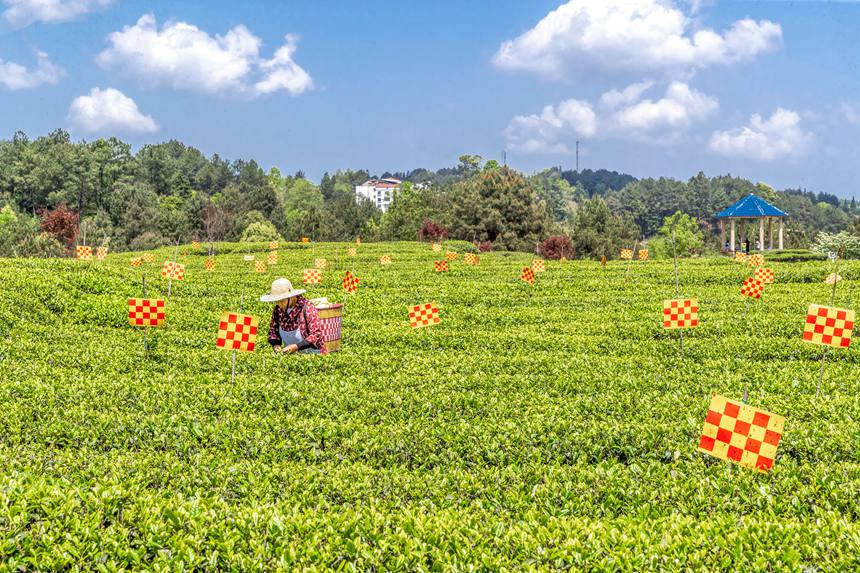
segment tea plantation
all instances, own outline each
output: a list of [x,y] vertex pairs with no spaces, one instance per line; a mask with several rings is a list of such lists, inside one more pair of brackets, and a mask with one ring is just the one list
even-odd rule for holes
[[[61,570],[522,570],[640,570],[843,571],[860,569],[860,385],[857,346],[828,353],[820,398],[814,398],[823,348],[800,340],[807,304],[829,302],[829,262],[772,263],[777,279],[745,312],[738,286],[751,269],[726,259],[681,260],[681,295],[699,298],[700,327],[684,332],[684,360],[679,355],[678,332],[662,329],[662,299],[674,298],[673,262],[549,262],[533,288],[518,278],[530,255],[487,252],[476,267],[463,264],[464,244],[445,245],[461,253],[447,274],[433,272],[434,254],[426,244],[361,244],[354,259],[346,257],[347,244],[281,245],[279,264],[255,274],[240,245],[219,245],[215,272],[204,271],[205,254],[182,246],[177,260],[187,265],[185,281],[173,283],[164,326],[150,331],[144,352],[144,331],[128,326],[127,298],[140,296],[143,271],[149,296],[167,296],[167,282],[158,275],[172,248],[155,252],[155,261],[134,270],[127,254],[110,254],[107,261],[0,259],[0,571]],[[301,283],[301,271],[323,256],[331,266],[308,295],[345,303],[343,351],[325,356],[276,356],[264,341],[272,305],[256,302],[278,275]],[[695,452],[712,392],[739,399],[747,385],[750,404],[787,417],[774,469],[762,474]],[[257,351],[237,354],[235,384],[230,379],[230,353],[215,349],[218,315],[237,308],[245,285],[244,310],[262,318]],[[442,323],[429,329],[410,329],[407,306],[432,301],[440,306]],[[852,307],[851,279],[860,275],[860,264],[842,264],[835,306]],[[359,291],[347,297],[339,282],[348,268],[361,280]],[[255,245],[255,256],[264,259],[267,245]],[[380,266],[379,256],[391,255],[392,265]]]

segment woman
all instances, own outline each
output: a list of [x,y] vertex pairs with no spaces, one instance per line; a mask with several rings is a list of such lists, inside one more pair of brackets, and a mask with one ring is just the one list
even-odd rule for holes
[[290,354],[295,352],[313,354],[326,354],[323,330],[316,307],[303,296],[304,289],[293,289],[291,282],[284,278],[278,278],[272,283],[271,292],[260,297],[261,302],[276,302],[272,315],[268,339],[275,352]]

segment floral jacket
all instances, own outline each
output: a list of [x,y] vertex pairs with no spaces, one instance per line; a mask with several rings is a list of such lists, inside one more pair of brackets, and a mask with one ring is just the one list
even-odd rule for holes
[[273,346],[277,346],[281,344],[279,328],[289,332],[298,329],[303,338],[312,346],[319,349],[324,355],[326,352],[324,337],[322,326],[317,309],[308,299],[303,296],[299,295],[295,305],[283,311],[276,304],[272,314],[268,338],[269,343]]

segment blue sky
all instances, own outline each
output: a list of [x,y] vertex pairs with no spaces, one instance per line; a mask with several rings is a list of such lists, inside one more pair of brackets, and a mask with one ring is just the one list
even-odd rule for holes
[[449,2],[140,2],[117,0],[0,0],[0,137],[9,138],[18,129],[34,137],[63,126],[75,139],[117,135],[137,146],[174,138],[226,158],[252,158],[287,172],[303,169],[312,179],[339,168],[366,168],[374,172],[450,166],[465,152],[500,159],[504,149],[510,165],[527,172],[555,164],[573,168],[575,140],[581,141],[581,167],[615,169],[639,176],[689,177],[701,170],[710,175],[731,173],[780,187],[804,187],[848,197],[859,195],[856,158],[860,149],[860,77],[858,73],[860,3],[620,0]]

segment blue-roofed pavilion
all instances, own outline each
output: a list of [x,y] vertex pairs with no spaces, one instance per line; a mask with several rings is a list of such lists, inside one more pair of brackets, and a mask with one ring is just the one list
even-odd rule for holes
[[[742,249],[747,242],[746,229],[747,220],[758,220],[759,226],[759,236],[757,250],[765,250],[765,227],[769,225],[769,248],[773,250],[774,223],[778,221],[778,249],[783,250],[783,242],[784,220],[789,214],[751,193],[714,216],[720,221],[721,235],[721,245],[732,251],[736,250],[735,231],[736,221],[741,220],[741,231],[740,244]],[[730,243],[726,242],[726,220],[730,222]]]

